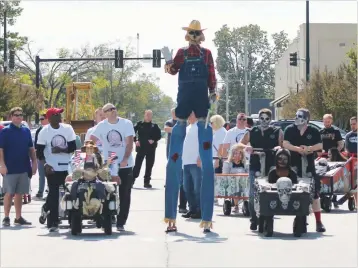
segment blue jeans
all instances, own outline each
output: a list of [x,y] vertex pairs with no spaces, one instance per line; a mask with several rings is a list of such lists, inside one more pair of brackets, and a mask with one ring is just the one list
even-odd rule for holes
[[39,180],[39,188],[38,193],[39,193],[43,194],[45,186],[45,174],[43,162],[37,159],[38,166]]
[[257,224],[257,219],[256,212],[254,208],[254,191],[255,173],[256,171],[249,170],[249,209],[251,217],[251,222],[256,222]]
[[189,210],[194,213],[196,213],[201,212],[200,205],[200,197],[201,197],[200,193],[201,189],[202,175],[201,168],[200,168],[195,164],[192,164],[188,165],[184,165],[184,188],[185,192],[189,205]]

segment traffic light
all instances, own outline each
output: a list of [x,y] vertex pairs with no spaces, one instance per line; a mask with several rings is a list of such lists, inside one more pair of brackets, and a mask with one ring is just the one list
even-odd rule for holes
[[152,63],[153,68],[160,68],[161,66],[161,50],[157,49],[154,49],[153,52],[153,65]]
[[15,68],[15,52],[14,50],[10,50],[9,57],[9,69],[12,70]]
[[290,55],[290,66],[297,66],[298,60],[297,56],[297,52],[292,53],[288,54]]
[[124,65],[123,50],[115,50],[115,68],[123,68]]

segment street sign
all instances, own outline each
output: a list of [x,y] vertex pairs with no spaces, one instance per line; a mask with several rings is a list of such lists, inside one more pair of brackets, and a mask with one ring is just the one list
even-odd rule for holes
[[123,68],[123,50],[115,50],[115,68]]
[[160,68],[161,66],[161,50],[157,49],[154,49],[153,52],[153,68]]

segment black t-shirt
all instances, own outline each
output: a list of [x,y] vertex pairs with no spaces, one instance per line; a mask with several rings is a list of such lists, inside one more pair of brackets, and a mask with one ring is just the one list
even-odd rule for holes
[[[249,130],[250,132],[250,145],[254,148],[261,148],[265,150],[266,155],[265,166],[265,170],[266,168],[265,174],[267,174],[270,169],[274,164],[275,152],[270,150],[274,148],[279,145],[278,139],[279,139],[280,128],[271,126],[263,131],[263,135],[260,127],[256,126]],[[250,170],[255,171],[260,171],[260,160],[258,155],[252,154],[250,157]]]
[[323,146],[323,150],[326,152],[328,152],[328,150],[335,147],[336,149],[338,146],[338,142],[342,140],[342,138],[341,134],[339,130],[333,127],[329,127],[331,128],[324,128],[320,130],[321,137]]
[[355,132],[351,131],[346,135],[345,139],[346,149],[349,153],[353,153],[357,154],[357,131]]
[[[289,142],[292,146],[299,146],[303,145],[308,146],[312,146],[318,144],[322,142],[320,133],[317,129],[311,126],[307,126],[307,129],[301,137],[300,130],[293,124],[288,126],[285,130],[284,135],[284,140]],[[292,167],[296,167],[298,171],[297,173],[301,178],[302,174],[302,169],[301,156],[298,152],[290,151],[291,155],[291,163]],[[310,153],[312,154],[307,155],[307,163],[308,161],[307,173],[310,172],[315,175],[314,153]]]

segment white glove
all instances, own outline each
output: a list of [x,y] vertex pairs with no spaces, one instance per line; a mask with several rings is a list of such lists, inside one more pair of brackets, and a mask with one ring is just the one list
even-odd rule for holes
[[164,46],[161,50],[165,59],[167,65],[168,64],[169,64],[173,62],[173,48],[170,52],[169,49],[169,48],[165,46],[165,48]]

